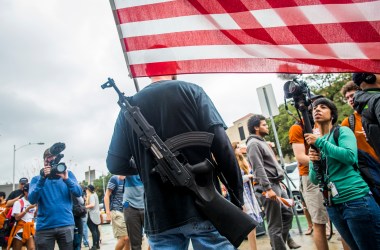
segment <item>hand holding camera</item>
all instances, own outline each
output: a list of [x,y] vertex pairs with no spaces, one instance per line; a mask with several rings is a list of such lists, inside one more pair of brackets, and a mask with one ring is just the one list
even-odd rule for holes
[[309,159],[314,162],[315,161],[319,161],[320,159],[320,152],[319,152],[316,150],[312,148],[310,148],[309,153]]
[[65,164],[66,163],[61,163],[60,161],[64,156],[64,155],[60,153],[65,149],[65,144],[60,142],[53,144],[49,149],[45,151],[43,156],[45,165],[43,169],[41,169],[40,174],[41,176],[46,178],[47,177],[51,179],[60,178],[67,179],[68,177],[67,168]]

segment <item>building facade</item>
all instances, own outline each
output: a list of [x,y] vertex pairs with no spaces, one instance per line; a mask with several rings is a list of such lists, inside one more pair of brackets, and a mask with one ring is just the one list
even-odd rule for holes
[[232,123],[234,124],[226,130],[227,135],[229,138],[231,142],[239,142],[242,148],[246,146],[245,142],[249,135],[247,124],[249,118],[254,114],[250,113]]

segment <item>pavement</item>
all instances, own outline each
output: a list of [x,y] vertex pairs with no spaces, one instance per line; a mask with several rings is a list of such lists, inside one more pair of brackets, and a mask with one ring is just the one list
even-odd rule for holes
[[[316,250],[313,239],[313,235],[303,235],[307,228],[306,220],[304,215],[298,215],[300,223],[303,232],[304,233],[300,234],[297,225],[295,217],[293,223],[293,228],[290,233],[295,241],[301,246],[300,250]],[[110,224],[103,224],[100,229],[102,242],[101,243],[101,250],[113,250],[117,240],[113,238],[112,227]],[[260,250],[271,250],[268,234],[263,234],[265,235],[257,236],[257,248]],[[334,233],[332,238],[328,242],[330,250],[334,250],[343,249],[340,239],[339,234],[335,228]],[[241,250],[249,250],[249,245],[247,240],[244,240],[238,249]],[[148,250],[148,241],[146,237],[144,237],[143,242],[142,250]],[[192,246],[190,245],[188,250],[193,250]],[[82,247],[83,250],[87,248]]]

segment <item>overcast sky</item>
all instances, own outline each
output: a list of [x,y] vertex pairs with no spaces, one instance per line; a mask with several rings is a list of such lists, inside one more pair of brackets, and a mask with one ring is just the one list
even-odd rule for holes
[[[105,160],[118,110],[116,93],[112,90],[103,90],[99,87],[110,76],[128,96],[136,93],[132,79],[128,78],[128,73],[109,2],[105,0],[33,0],[0,0],[0,132],[0,184],[12,182],[13,154],[13,146],[16,145],[16,181],[22,176],[31,177],[36,174],[42,166],[42,155],[44,150],[56,142],[66,142],[63,160],[79,179],[84,180],[84,172],[90,167],[97,170],[97,176],[107,173]],[[284,81],[277,78],[275,74],[204,74],[202,75],[181,75],[179,79],[193,82],[203,87],[212,99],[228,126],[248,113],[261,113],[256,90],[261,85],[272,84],[278,104],[283,102],[282,88]],[[140,89],[149,84],[149,78],[139,78]],[[20,147],[29,143],[44,142],[44,146],[36,145]]]

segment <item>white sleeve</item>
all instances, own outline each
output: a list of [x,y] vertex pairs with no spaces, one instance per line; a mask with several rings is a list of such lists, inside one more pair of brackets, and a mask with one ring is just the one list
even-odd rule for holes
[[19,200],[15,202],[13,206],[12,213],[11,215],[14,216],[16,214],[20,213],[21,211],[21,205]]
[[92,194],[90,197],[90,202],[88,203],[95,205],[96,205],[95,196]]

